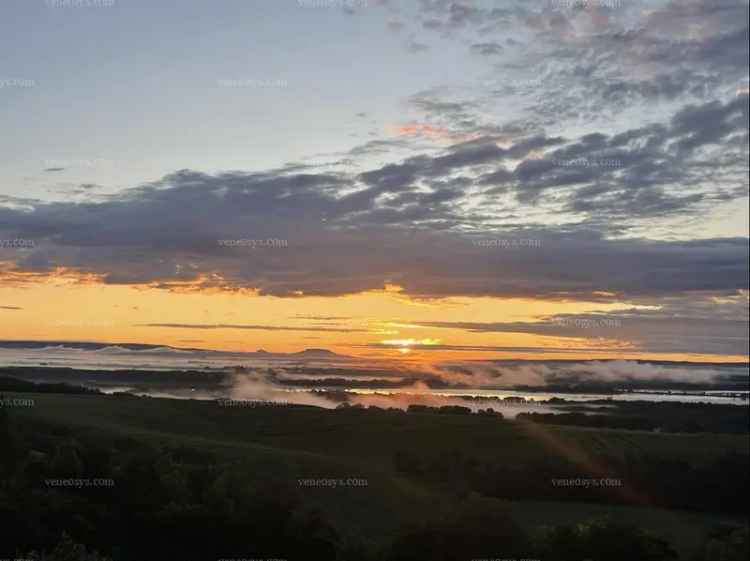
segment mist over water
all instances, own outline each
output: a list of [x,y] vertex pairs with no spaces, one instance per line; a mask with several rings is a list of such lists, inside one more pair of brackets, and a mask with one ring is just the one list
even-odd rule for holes
[[[436,363],[417,366],[389,361],[358,358],[312,351],[290,354],[224,352],[162,347],[129,348],[117,345],[75,344],[60,343],[30,348],[0,348],[0,366],[19,367],[66,368],[83,371],[154,371],[155,381],[164,372],[188,371],[222,376],[222,382],[213,385],[142,383],[127,384],[121,376],[108,382],[105,374],[94,378],[70,379],[70,383],[82,383],[108,393],[123,392],[156,397],[296,404],[335,408],[345,402],[351,405],[404,408],[410,405],[462,406],[475,410],[490,408],[512,417],[521,412],[554,412],[554,408],[544,403],[553,398],[588,402],[605,399],[621,401],[670,401],[747,404],[747,384],[728,389],[725,382],[748,376],[748,367],[740,365],[661,363],[625,360],[601,361],[475,361]],[[608,384],[608,391],[560,391],[559,385],[570,384]],[[630,384],[648,384],[647,388],[633,389]],[[677,391],[670,384],[682,384]]]

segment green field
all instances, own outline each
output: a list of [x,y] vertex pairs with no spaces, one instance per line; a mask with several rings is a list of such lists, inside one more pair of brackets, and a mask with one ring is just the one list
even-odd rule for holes
[[[304,488],[305,500],[325,511],[346,536],[375,536],[378,543],[387,543],[403,525],[448,513],[460,497],[476,490],[460,476],[450,474],[431,479],[416,476],[396,466],[393,458],[401,453],[441,466],[465,461],[512,470],[544,465],[555,460],[574,460],[578,465],[599,467],[581,477],[603,477],[602,466],[617,458],[637,463],[641,459],[688,463],[694,466],[710,464],[729,452],[748,456],[748,439],[742,435],[657,433],[565,427],[506,421],[490,416],[392,412],[355,409],[326,410],[309,407],[224,407],[215,402],[112,396],[27,393],[5,395],[9,398],[34,400],[32,407],[16,407],[9,411],[15,423],[52,434],[57,439],[70,435],[112,439],[134,439],[173,449],[191,449],[215,456],[225,465],[240,465],[246,477],[260,485],[269,478],[295,482],[300,479],[365,479],[367,487]],[[545,525],[572,523],[602,516],[647,527],[652,532],[668,539],[685,559],[705,540],[710,529],[723,524],[747,525],[743,516],[662,509],[650,504],[616,505],[587,502],[585,492],[576,500],[555,500],[555,488],[547,488],[545,500],[533,497],[519,499],[491,497],[530,533]]]

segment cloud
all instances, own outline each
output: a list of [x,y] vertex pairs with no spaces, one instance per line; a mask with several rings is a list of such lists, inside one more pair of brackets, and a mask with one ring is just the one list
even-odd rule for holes
[[[576,354],[590,352],[612,351],[612,347],[581,346],[575,347],[562,347],[522,346],[504,345],[506,346],[490,345],[466,345],[444,344],[413,344],[408,347],[413,350],[426,351],[449,351],[470,352],[507,353],[527,353],[532,352],[538,354],[552,353],[553,354]],[[355,345],[355,348],[388,349],[394,349],[394,345],[387,343],[371,343],[366,345]]]
[[500,54],[504,51],[503,46],[496,42],[485,42],[483,43],[476,43],[471,45],[470,49],[472,53],[483,56],[492,56]]
[[[626,218],[664,215],[727,197],[732,198],[746,196],[746,189],[721,190],[716,179],[720,176],[741,185],[747,151],[748,105],[746,96],[739,96],[724,103],[717,101],[684,107],[673,116],[668,125],[650,125],[616,134],[591,133],[537,158],[529,158],[518,164],[512,172],[503,167],[480,178],[481,183],[515,191],[520,201],[533,202],[547,190],[566,191],[567,209],[574,212],[605,213],[609,221],[615,216]],[[708,155],[720,151],[722,158],[709,160]],[[714,193],[705,190],[712,178]],[[713,177],[705,176],[708,169],[713,171]]]
[[402,136],[420,137],[434,140],[438,140],[454,144],[469,141],[475,139],[476,135],[467,134],[465,133],[452,131],[443,127],[435,126],[428,123],[410,122],[412,123],[387,125],[385,129],[387,133]]
[[[486,56],[489,72],[501,86],[483,91],[472,101],[484,104],[483,111],[495,113],[509,104],[518,119],[541,129],[573,119],[589,123],[633,108],[637,120],[658,101],[679,102],[724,98],[746,82],[748,62],[748,3],[743,0],[675,0],[653,3],[640,1],[619,3],[615,5],[575,6],[562,3],[509,2],[500,7],[476,2],[440,1],[419,3],[412,25],[424,35],[439,34],[440,38],[469,44],[472,53]],[[544,77],[544,86],[519,87],[519,83],[529,82],[529,75],[535,80]],[[493,39],[500,33],[506,38],[503,44]]]
[[292,319],[300,319],[316,321],[328,321],[349,320],[353,318],[347,316],[331,316],[309,315],[295,315]]
[[406,44],[406,48],[409,53],[416,54],[426,52],[432,48],[427,44],[423,43],[419,41],[412,35],[407,39]]
[[245,330],[278,331],[307,332],[353,333],[366,333],[370,331],[366,329],[350,328],[335,328],[315,326],[305,327],[247,324],[198,324],[176,323],[150,323],[138,325],[141,327],[154,327],[165,328],[188,329],[211,330],[222,329]]
[[[739,138],[747,121],[746,97],[729,102],[687,106],[664,125],[651,125],[616,134],[588,134],[572,140],[539,135],[500,141],[484,137],[357,173],[276,170],[209,174],[186,169],[100,200],[57,202],[30,201],[0,207],[0,239],[35,239],[35,248],[22,252],[0,248],[2,282],[22,282],[33,275],[90,274],[103,283],[140,284],[174,290],[245,290],[281,296],[340,295],[384,288],[388,284],[401,286],[406,294],[423,297],[466,295],[582,298],[606,288],[620,297],[700,291],[734,291],[747,287],[747,238],[664,241],[622,235],[636,221],[677,212],[702,212],[700,205],[747,195],[738,178],[734,189],[724,189],[717,178],[730,172],[717,170],[702,151],[715,147],[727,157],[748,151]],[[253,244],[252,248],[221,245],[218,240],[284,240],[284,244]],[[569,221],[555,226],[533,218],[537,207]],[[514,251],[511,242],[531,239],[539,243]],[[498,206],[497,195],[502,192],[515,196]],[[482,244],[487,240],[502,240],[508,244]]]
[[748,291],[741,291],[734,295],[718,297],[713,294],[693,294],[689,297],[665,296],[658,299],[636,299],[636,307],[615,312],[578,314],[562,314],[539,318],[535,321],[520,321],[477,322],[445,321],[419,322],[418,326],[441,329],[457,329],[472,333],[525,333],[560,338],[568,338],[580,346],[581,340],[616,340],[618,344],[627,346],[630,350],[640,352],[656,352],[746,355],[748,346]]
[[392,19],[388,21],[387,26],[389,30],[395,33],[399,33],[400,31],[404,29],[405,25],[403,22],[397,19]]

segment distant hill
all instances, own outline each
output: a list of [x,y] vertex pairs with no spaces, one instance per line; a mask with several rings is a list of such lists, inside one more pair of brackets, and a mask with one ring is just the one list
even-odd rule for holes
[[247,358],[260,357],[267,359],[347,359],[352,357],[339,354],[326,349],[316,348],[306,349],[302,351],[291,353],[269,352],[264,349],[259,349],[254,352],[230,352],[207,349],[136,343],[95,342],[81,341],[24,341],[0,340],[0,349],[21,350],[41,350],[53,348],[61,348],[84,351],[99,351],[107,349],[117,350],[116,349],[139,352],[150,352],[154,353],[174,351],[200,353],[204,355],[211,355],[222,356],[232,355],[238,358],[247,357]]
[[292,355],[296,357],[309,358],[343,358],[345,355],[339,355],[336,353],[326,349],[313,348],[311,349],[306,349],[300,352],[292,353]]

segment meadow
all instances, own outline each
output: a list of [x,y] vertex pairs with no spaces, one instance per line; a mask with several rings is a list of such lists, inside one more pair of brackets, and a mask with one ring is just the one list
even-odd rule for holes
[[[456,553],[443,543],[444,559],[500,558],[516,556],[574,561],[571,543],[588,540],[584,555],[604,555],[601,542],[613,541],[605,535],[636,536],[630,551],[650,551],[644,559],[708,559],[718,548],[741,553],[743,547],[725,546],[731,540],[747,543],[747,513],[743,498],[747,490],[748,436],[712,433],[678,433],[599,429],[508,420],[489,414],[453,414],[345,407],[336,410],[247,402],[228,406],[216,401],[178,400],[114,395],[5,392],[5,398],[32,406],[2,408],[7,437],[2,449],[13,450],[15,462],[6,461],[6,483],[0,496],[0,516],[17,516],[14,524],[3,523],[3,554],[10,557],[60,546],[61,533],[116,560],[134,561],[147,550],[151,559],[206,559],[272,556],[290,560],[319,546],[323,559],[421,559],[416,551],[437,547],[434,542],[452,538]],[[226,523],[227,540],[198,547],[188,536],[178,545],[147,546],[115,522],[142,512],[152,512],[138,527],[166,535],[193,527],[192,536],[204,535],[196,527]],[[296,525],[283,551],[267,551],[262,533],[280,531],[273,524],[243,545],[247,531],[228,527],[273,512]],[[51,489],[41,483],[50,478],[112,478],[115,488]],[[471,534],[484,524],[508,527],[489,536]],[[91,510],[105,512],[106,532],[89,517]],[[264,501],[273,504],[257,513],[250,507]],[[36,497],[46,508],[28,506],[29,497]]]

